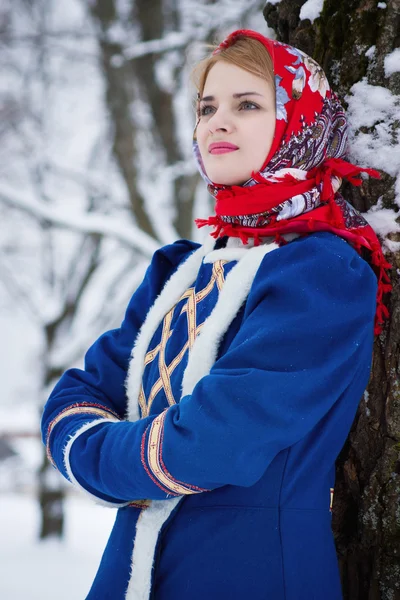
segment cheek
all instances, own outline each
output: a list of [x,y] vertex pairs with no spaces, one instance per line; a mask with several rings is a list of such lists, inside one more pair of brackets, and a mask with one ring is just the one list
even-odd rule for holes
[[262,154],[264,159],[269,151],[274,136],[275,128],[275,119],[270,119],[266,122],[262,123],[257,127],[253,128],[252,137],[251,135],[254,152],[258,154]]
[[204,127],[202,127],[200,123],[197,127],[196,133],[197,141],[199,148],[200,151],[203,157],[203,153],[206,146],[205,132]]

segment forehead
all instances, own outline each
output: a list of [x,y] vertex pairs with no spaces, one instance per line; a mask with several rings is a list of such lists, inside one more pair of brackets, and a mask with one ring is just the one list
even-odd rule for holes
[[267,81],[237,66],[222,60],[214,64],[208,73],[203,92],[203,96],[210,95],[216,96],[219,93],[235,93],[243,91],[254,91],[262,93],[268,89],[269,85]]

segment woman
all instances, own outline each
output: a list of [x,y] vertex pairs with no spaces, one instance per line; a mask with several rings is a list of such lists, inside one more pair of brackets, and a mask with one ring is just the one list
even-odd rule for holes
[[50,460],[69,480],[99,502],[119,508],[115,524],[88,599],[214,600],[218,598],[264,600],[340,599],[342,595],[330,520],[336,458],[344,444],[370,373],[374,328],[377,334],[387,313],[381,297],[390,288],[386,264],[377,238],[364,219],[337,192],[343,177],[358,185],[361,169],[343,160],[348,132],[345,114],[318,64],[297,49],[268,39],[255,32],[242,30],[232,33],[199,68],[198,119],[193,149],[202,175],[216,199],[216,215],[197,223],[215,228],[202,246],[182,239],[156,252],[142,284],[132,297],[121,328],[103,334],[86,353],[85,370],[71,369],[62,376],[47,402],[43,417],[43,436]]

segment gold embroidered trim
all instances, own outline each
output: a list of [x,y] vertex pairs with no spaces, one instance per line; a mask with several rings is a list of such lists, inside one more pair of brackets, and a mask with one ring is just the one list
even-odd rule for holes
[[[139,404],[141,408],[142,413],[142,418],[148,416],[150,412],[152,404],[156,396],[163,387],[163,383],[160,377],[153,385],[146,403],[146,401],[143,390],[142,386],[139,397]],[[180,363],[182,359],[188,348],[188,342],[186,342],[180,352],[166,368],[168,373],[170,377],[175,369]],[[196,336],[199,334],[204,324],[200,324],[196,330]]]
[[[163,383],[161,377],[153,386],[147,401],[146,416],[148,416],[149,411],[152,405],[153,400],[158,393],[163,387]],[[188,347],[188,342],[186,342],[180,353],[176,356],[169,366],[166,366],[167,371],[170,376],[181,361]]]
[[[160,350],[161,345],[161,341],[155,348],[147,353],[145,359],[145,363],[144,361],[145,366],[154,360],[158,354]],[[169,334],[169,338],[172,334],[173,330],[171,330]]]
[[[146,354],[144,362],[145,367],[158,357],[158,364],[160,376],[158,380],[152,386],[148,399],[146,399],[142,385],[140,391],[138,400],[141,411],[142,418],[149,415],[153,401],[159,392],[164,389],[167,401],[170,406],[176,403],[172,390],[170,378],[174,370],[180,363],[188,350],[190,351],[204,323],[196,325],[197,317],[197,303],[203,300],[213,289],[216,284],[220,292],[225,282],[223,265],[229,261],[219,260],[213,264],[212,274],[209,282],[203,289],[195,293],[194,287],[187,289],[181,296],[176,305],[173,306],[165,316],[163,320],[161,339],[158,345]],[[165,355],[167,343],[173,332],[171,326],[176,306],[184,299],[188,300],[181,309],[180,314],[187,313],[188,339],[181,350],[175,357],[169,365],[166,364]]]
[[138,402],[141,410],[141,416],[143,419],[146,415],[147,417],[147,410],[146,399],[144,394],[143,385],[141,385],[141,389],[140,389]]
[[151,500],[143,499],[141,500],[135,500],[129,503],[128,507],[133,507],[138,508],[143,510],[144,509],[148,508],[151,504]]
[[187,304],[187,312],[188,336],[189,348],[192,349],[196,336],[196,303],[195,299],[194,294],[191,294],[188,299]]
[[170,382],[169,370],[168,369],[165,360],[165,354],[167,342],[169,338],[171,324],[173,315],[173,311],[169,311],[169,313],[164,317],[163,327],[160,345],[159,360],[158,362],[160,375],[168,403],[169,405],[175,404],[175,400],[173,394]]
[[219,291],[221,291],[223,286],[225,282],[223,265],[228,261],[217,260],[214,264],[213,268],[213,272]]
[[177,494],[182,495],[200,493],[203,489],[198,491],[185,486],[174,480],[164,471],[160,462],[161,441],[163,426],[164,428],[164,420],[166,416],[166,409],[159,416],[155,418],[151,425],[148,441],[148,460],[149,466],[154,475],[163,486]]
[[56,416],[52,421],[49,426],[47,437],[49,438],[54,427],[64,418],[72,416],[76,414],[89,414],[99,416],[103,418],[115,419],[116,418],[115,414],[111,414],[109,411],[95,407],[87,407],[84,406],[80,407],[72,407],[63,411]]
[[115,421],[120,421],[119,417],[113,412],[111,413],[105,409],[93,406],[75,405],[60,412],[50,423],[47,430],[46,447],[46,453],[49,460],[54,466],[56,466],[50,451],[50,436],[55,426],[64,418],[76,415],[88,414]]

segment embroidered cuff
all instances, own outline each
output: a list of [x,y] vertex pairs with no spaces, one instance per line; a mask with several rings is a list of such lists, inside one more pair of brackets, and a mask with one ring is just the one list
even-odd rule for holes
[[173,496],[201,493],[209,490],[175,479],[168,471],[163,461],[162,453],[165,417],[168,409],[166,409],[160,414],[153,421],[146,429],[142,437],[141,454],[142,464],[148,475],[157,486],[165,492]]
[[50,448],[50,440],[51,434],[54,428],[62,419],[76,415],[92,415],[103,419],[120,420],[118,414],[110,409],[106,409],[103,405],[94,403],[83,402],[69,406],[57,414],[57,415],[49,424],[46,436],[46,450],[47,456],[52,465],[56,467],[55,461],[53,459]]

